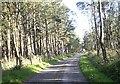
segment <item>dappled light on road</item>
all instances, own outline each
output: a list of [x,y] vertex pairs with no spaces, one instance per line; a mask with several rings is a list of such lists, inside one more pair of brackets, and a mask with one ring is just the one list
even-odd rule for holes
[[79,57],[82,55],[76,55],[72,57],[64,60],[58,63],[59,64],[52,65],[49,67],[45,69],[29,80],[24,82],[28,84],[31,82],[34,82],[32,83],[37,82],[87,82],[87,81],[84,77],[82,73],[82,72],[79,71],[79,64],[78,66],[79,62]]

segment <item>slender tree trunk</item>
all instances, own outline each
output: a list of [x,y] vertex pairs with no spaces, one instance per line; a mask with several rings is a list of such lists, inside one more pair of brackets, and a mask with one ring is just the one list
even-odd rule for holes
[[95,9],[96,11],[95,6],[95,4],[93,0],[94,7],[94,11],[93,9],[94,13],[93,12],[94,17],[94,21],[95,27],[95,31],[96,43],[97,52],[97,56],[99,56],[99,50],[100,50],[99,46],[99,42],[98,37],[99,39],[97,26],[96,20]]
[[40,52],[38,51],[40,51],[39,46],[39,42],[38,44],[39,41],[36,42],[37,46],[37,54],[38,56]]
[[46,34],[46,53],[49,60],[50,58],[50,54],[48,48],[49,44],[48,37],[48,26],[47,19],[45,17],[45,22]]
[[[56,35],[54,35],[54,52],[56,56],[58,55],[57,52],[57,44]],[[55,31],[55,33],[56,33],[56,32]]]
[[118,38],[117,36],[118,44],[118,48],[120,48],[120,0],[118,3],[119,14],[118,19],[118,24],[119,22],[118,26],[119,24],[118,29]]
[[51,56],[51,34],[49,34],[48,42],[48,46],[50,47],[48,47],[50,56]]
[[21,35],[21,30],[19,30],[19,38],[20,46],[19,44],[20,48],[20,49],[19,53],[21,57],[22,55],[22,42],[21,44],[22,40]]
[[23,25],[24,35],[23,39],[24,47],[23,45],[24,49],[24,54],[22,54],[26,57],[28,57],[28,53],[27,44],[28,40],[27,39],[27,16],[25,15],[23,15]]
[[45,61],[45,52],[46,54],[45,50],[46,38],[45,40],[43,34],[42,37],[42,53]]
[[28,41],[27,46],[28,44],[27,48],[28,46],[28,56],[30,56],[32,51],[31,48],[31,36],[28,36]]
[[[19,40],[18,39],[18,32],[17,31],[13,31],[13,41],[14,39],[13,44],[15,53],[16,61],[16,69],[20,69],[21,65],[20,67],[20,61],[21,61],[19,57],[21,57],[19,55],[19,51],[18,44],[19,46],[18,42]],[[18,40],[18,41],[17,41],[17,40]]]
[[33,14],[34,15],[32,23],[33,35],[33,42],[34,54],[36,55],[37,54],[36,47],[36,28],[34,22],[35,24],[35,15]]
[[29,47],[31,51],[30,52],[30,57],[29,57],[31,65],[33,64],[32,60],[31,56],[32,58],[33,53],[32,40],[32,32],[30,30],[30,36],[28,42],[30,43]]
[[100,23],[100,36],[99,41],[100,39],[100,44],[102,51],[104,63],[107,63],[107,59],[106,50],[104,43],[103,32],[104,34],[103,29],[103,25],[102,12],[102,7],[101,0],[98,1],[99,7],[99,11]]
[[10,62],[11,52],[10,41],[11,41],[10,38],[11,38],[10,35],[10,30],[9,28],[7,33],[8,37],[8,42],[7,40],[8,44],[7,42],[8,50],[8,58],[9,66],[11,66]]
[[2,30],[0,28],[0,69],[1,67],[2,55],[3,55],[2,46]]
[[40,36],[40,55],[42,55],[42,36]]
[[[0,27],[0,84],[2,83],[2,68],[1,64],[2,58],[2,29]],[[2,9],[2,5],[0,3],[0,15],[3,15],[1,14],[2,12],[1,13]],[[0,17],[1,19],[1,16]]]
[[8,58],[9,60],[8,51],[8,43],[6,39],[5,42],[5,48],[4,46],[5,50],[4,48],[5,52],[6,55],[5,55],[7,59],[7,61],[9,61]]

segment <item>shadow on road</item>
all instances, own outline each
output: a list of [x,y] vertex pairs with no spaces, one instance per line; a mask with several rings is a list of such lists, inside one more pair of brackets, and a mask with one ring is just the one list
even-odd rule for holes
[[25,84],[84,84],[82,83],[88,84],[88,81],[87,81],[82,73],[79,68],[79,59],[81,55],[76,55],[72,57],[64,60],[56,64],[46,68],[42,71],[40,72],[35,76],[28,80],[23,83]]

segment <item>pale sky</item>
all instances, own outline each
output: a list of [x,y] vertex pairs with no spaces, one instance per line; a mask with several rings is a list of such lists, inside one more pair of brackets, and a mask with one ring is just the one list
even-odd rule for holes
[[[90,25],[89,21],[88,16],[85,15],[80,12],[80,9],[79,11],[76,5],[76,4],[78,1],[82,1],[80,0],[63,0],[63,3],[70,9],[75,12],[77,16],[74,16],[70,15],[76,20],[77,26],[75,29],[75,32],[78,37],[82,40],[82,39],[84,35],[85,30],[86,31],[90,31]],[[83,2],[84,0],[82,0]],[[84,1],[88,1],[86,0]],[[91,0],[89,0],[89,1],[90,1]]]

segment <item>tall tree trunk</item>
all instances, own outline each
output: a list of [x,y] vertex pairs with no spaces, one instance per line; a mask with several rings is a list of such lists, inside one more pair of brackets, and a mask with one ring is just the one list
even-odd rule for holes
[[25,15],[23,15],[23,26],[24,34],[23,41],[24,45],[23,48],[24,46],[24,51],[23,55],[26,57],[28,57],[28,53],[27,44],[28,41],[27,38],[26,34],[27,36],[27,16]]
[[32,29],[33,35],[33,42],[34,54],[36,55],[37,54],[36,47],[36,33],[35,20],[35,15],[33,13],[34,18],[33,16],[32,27],[33,31]]
[[21,57],[20,53],[20,49],[21,45],[20,47],[21,41],[19,41],[21,38],[21,33],[19,29],[20,29],[19,23],[18,19],[19,21],[19,11],[16,10],[19,10],[19,4],[15,3],[15,10],[14,8],[15,12],[15,17],[16,15],[15,24],[16,22],[15,27],[16,25],[15,31],[13,31],[14,37],[14,41],[16,53],[16,62],[18,59],[18,62],[19,66],[15,68],[17,68],[20,69],[22,65],[22,59],[19,57]]
[[[0,66],[1,64],[2,56],[3,52],[2,51],[2,30],[0,28]],[[1,65],[0,67],[1,69]]]
[[7,44],[8,48],[8,58],[9,66],[11,66],[10,62],[11,52],[10,41],[11,41],[10,38],[11,38],[10,35],[10,29],[8,29],[7,35],[8,39],[7,43],[8,42]]
[[51,56],[52,52],[52,50],[51,43],[52,45],[51,38],[51,34],[49,34],[49,52]]
[[[0,27],[0,84],[2,83],[2,68],[1,64],[2,58],[2,32]],[[1,13],[1,9],[0,11]],[[1,7],[1,6],[0,5],[0,7]]]
[[[58,54],[57,51],[57,44],[56,35],[54,33],[54,53],[57,57]],[[56,33],[56,32],[55,31],[55,33]]]
[[46,53],[49,60],[50,58],[50,54],[48,48],[49,45],[48,42],[49,44],[48,39],[48,26],[47,19],[45,17],[45,22],[46,34]]
[[96,11],[95,6],[95,2],[93,0],[94,8],[93,12],[94,20],[95,28],[95,32],[96,44],[97,52],[97,56],[99,56],[99,49],[100,51],[99,44],[99,39],[97,26],[96,19],[95,9]]
[[19,46],[18,48],[19,44],[19,39],[18,41],[19,37],[18,39],[19,35],[19,34],[16,29],[14,32],[13,30],[13,41],[14,39],[13,44],[15,53],[16,61],[16,69],[20,69],[21,67],[21,62],[19,54]]
[[22,43],[21,32],[21,28],[19,31],[19,38],[20,46],[19,44],[20,48],[20,49],[19,53],[21,57],[22,55]]
[[100,44],[102,51],[104,63],[107,63],[107,59],[106,50],[104,43],[103,32],[104,34],[103,30],[104,32],[103,27],[104,23],[103,25],[102,11],[102,7],[101,0],[98,1],[99,7],[99,11],[100,23],[100,39],[99,37]]
[[[0,27],[0,84],[2,83],[2,68],[1,64],[2,58],[2,29]],[[1,12],[2,14],[2,5],[0,3],[0,15],[2,15]],[[1,16],[0,17],[1,19]]]
[[119,11],[118,22],[119,23],[118,26],[119,24],[118,29],[118,38],[117,36],[118,44],[118,48],[120,48],[120,1],[118,1],[118,7]]
[[42,36],[40,34],[40,39],[39,46],[40,44],[39,49],[39,54],[42,55]]

